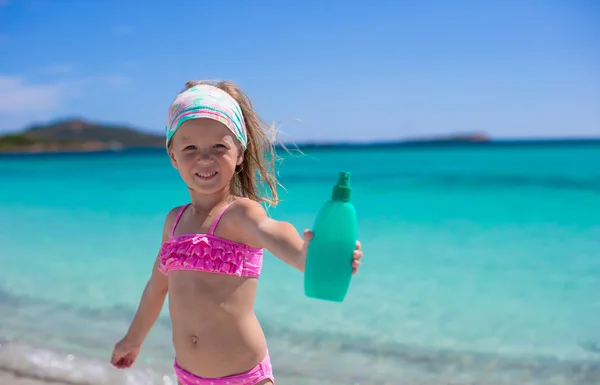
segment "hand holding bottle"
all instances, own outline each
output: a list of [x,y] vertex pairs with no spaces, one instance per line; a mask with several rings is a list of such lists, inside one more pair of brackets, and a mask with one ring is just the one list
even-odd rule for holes
[[[356,274],[361,263],[360,259],[363,257],[362,245],[358,239],[356,242],[356,247],[353,253],[352,266],[353,270],[352,271],[352,275]],[[303,233],[303,237],[305,244],[303,249],[308,250],[308,246],[310,241],[313,237],[313,232],[307,228]]]
[[360,242],[357,241],[357,222],[356,211],[351,201],[350,174],[346,172],[341,172],[337,183],[333,189],[331,197],[322,207],[318,213],[310,237],[310,242],[306,241],[308,234],[305,233],[306,263],[304,281],[305,295],[313,298],[338,302],[342,302],[346,296],[352,276],[357,270],[362,253]]

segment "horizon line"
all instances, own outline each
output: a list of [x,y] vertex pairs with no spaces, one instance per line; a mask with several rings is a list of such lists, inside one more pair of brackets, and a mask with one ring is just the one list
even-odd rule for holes
[[[504,144],[529,143],[534,144],[551,143],[595,142],[600,140],[600,135],[594,136],[540,136],[518,137],[495,137],[482,130],[475,130],[465,131],[456,131],[446,134],[439,133],[428,135],[403,138],[369,139],[343,140],[343,139],[304,140],[292,141],[278,140],[277,146],[302,147],[374,147],[404,145],[412,146],[469,145]],[[140,127],[133,124],[102,121],[95,121],[75,116],[47,120],[45,123],[39,122],[33,122],[19,130],[0,132],[0,138],[12,135],[25,134],[34,128],[56,125],[57,124],[78,121],[107,128],[120,127],[159,138],[164,137],[156,131]]]

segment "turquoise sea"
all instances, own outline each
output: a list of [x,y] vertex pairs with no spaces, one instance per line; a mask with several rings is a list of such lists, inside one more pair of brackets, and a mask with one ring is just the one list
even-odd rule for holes
[[[353,195],[359,218],[359,236],[366,252],[360,273],[354,278],[346,301],[340,304],[314,300],[304,297],[302,275],[267,253],[255,308],[267,335],[278,384],[408,384],[431,385],[456,384],[559,384],[596,385],[600,383],[600,143],[547,145],[496,145],[305,150],[303,154],[286,155],[280,169],[283,203],[271,212],[274,217],[290,221],[300,229],[310,227],[319,206],[328,198],[340,170],[352,171]],[[149,337],[133,370],[119,371],[107,365],[113,344],[123,335],[133,315],[159,247],[163,217],[170,208],[188,201],[187,191],[161,149],[81,154],[5,155],[0,157],[0,368],[22,375],[75,384],[173,384],[170,326],[166,309]]]

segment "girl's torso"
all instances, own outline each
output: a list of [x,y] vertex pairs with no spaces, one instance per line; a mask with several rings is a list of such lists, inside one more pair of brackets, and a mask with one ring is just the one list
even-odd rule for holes
[[186,370],[201,377],[223,377],[243,372],[254,367],[265,357],[267,348],[264,334],[253,310],[258,280],[262,266],[263,251],[234,241],[236,236],[232,218],[226,215],[225,220],[220,221],[230,204],[217,215],[207,233],[186,232],[184,221],[178,230],[179,223],[189,205],[183,206],[174,222],[170,239],[163,243],[159,256],[159,270],[168,276],[169,307],[172,323],[174,344],[177,363]]

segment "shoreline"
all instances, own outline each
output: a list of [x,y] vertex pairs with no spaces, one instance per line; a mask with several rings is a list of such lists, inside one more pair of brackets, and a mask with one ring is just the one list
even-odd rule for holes
[[4,369],[0,369],[0,384],[5,385],[73,385],[68,383],[58,381],[44,380],[32,377],[21,375]]
[[0,383],[4,385],[34,385],[55,384],[66,385],[68,384],[63,384],[59,382],[47,382],[40,380],[35,379],[26,377],[20,377],[8,371],[0,369]]
[[[35,377],[31,377],[15,373],[4,369],[0,369],[0,384],[5,385],[79,385],[85,383],[77,383],[58,381],[47,379],[40,379]],[[285,378],[285,376],[276,376],[277,385],[323,385],[323,382],[318,380]],[[356,383],[363,385],[369,384],[370,385],[397,385],[392,383],[372,382],[367,383]],[[344,383],[327,381],[326,385],[348,385]],[[177,385],[177,382],[171,382],[163,380],[163,385]],[[93,382],[89,382],[89,384],[93,384]],[[411,385],[408,382],[406,384]]]
[[[568,383],[574,385],[595,385],[600,383],[600,362],[597,357],[578,360],[508,356],[444,351],[431,352],[415,350],[400,352],[388,352],[384,350],[366,355],[359,347],[327,350],[328,343],[315,347],[310,344],[280,344],[274,343],[271,350],[274,360],[274,373],[278,385],[399,385],[437,385],[449,383],[463,385],[476,383],[480,385],[559,385]],[[35,346],[14,341],[0,344],[0,384],[7,385],[176,385],[177,381],[171,363],[140,356],[132,368],[121,370],[112,367],[107,360],[91,355]]]

